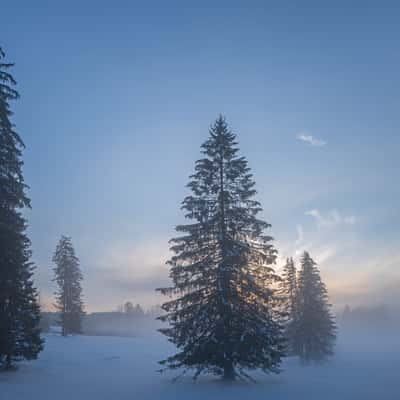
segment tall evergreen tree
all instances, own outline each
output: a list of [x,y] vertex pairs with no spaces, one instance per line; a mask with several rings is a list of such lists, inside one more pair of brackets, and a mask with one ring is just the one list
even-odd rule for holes
[[175,228],[182,235],[171,240],[174,256],[168,261],[173,287],[157,290],[171,296],[171,300],[163,304],[162,308],[166,313],[159,319],[169,322],[169,326],[160,330],[178,347],[180,352],[160,362],[166,369],[194,369],[196,378],[200,373],[213,373],[231,381],[240,376],[250,378],[245,370],[259,369],[278,373],[284,346],[284,341],[275,303],[277,299],[273,284],[279,279],[271,266],[276,260],[276,251],[271,243],[272,238],[263,232],[271,225],[257,218],[261,208],[260,203],[254,199],[255,185],[245,158],[239,156],[234,134],[230,131],[224,118],[220,116],[210,129],[209,137],[202,146],[203,158],[196,162],[195,171],[188,185],[192,193],[184,199],[182,207],[191,223]]
[[83,312],[82,289],[81,283],[83,279],[79,264],[79,260],[72,245],[71,238],[62,236],[57,246],[53,257],[55,278],[54,279],[58,285],[58,290],[55,295],[56,297],[56,306],[61,316],[62,336],[73,333],[81,333],[81,319]]
[[327,290],[321,279],[317,265],[306,251],[301,258],[301,267],[298,278],[298,288],[296,298],[296,314],[293,323],[294,351],[304,362],[319,361],[324,359],[329,356],[333,355],[333,351],[336,337],[336,325],[330,311],[330,307]]
[[285,299],[285,303],[286,313],[291,320],[294,314],[295,307],[295,303],[297,287],[297,273],[295,265],[293,258],[287,258],[286,263],[282,270],[280,286],[280,292]]
[[287,341],[288,354],[293,352],[293,333],[292,329],[295,318],[296,312],[296,305],[297,283],[297,273],[295,265],[293,258],[287,258],[286,263],[283,268],[281,276],[282,279],[280,283],[280,293],[282,297],[283,308],[285,324],[285,334]]
[[0,47],[0,364],[10,369],[12,362],[22,359],[35,359],[43,346],[39,328],[40,310],[37,298],[37,292],[33,284],[33,273],[34,267],[30,260],[31,256],[30,242],[26,234],[26,222],[21,212],[25,208],[30,208],[30,202],[25,192],[27,188],[22,173],[23,162],[21,158],[24,145],[22,140],[15,130],[11,120],[12,113],[10,109],[9,102],[18,98],[19,94],[13,87],[17,84],[8,69],[14,65],[2,62],[5,55]]

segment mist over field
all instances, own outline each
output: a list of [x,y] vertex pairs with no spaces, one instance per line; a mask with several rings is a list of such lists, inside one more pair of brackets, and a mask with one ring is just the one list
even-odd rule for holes
[[72,387],[75,399],[108,399],[112,397],[123,400],[135,397],[143,399],[176,398],[210,398],[223,399],[262,398],[270,396],[276,399],[378,399],[396,399],[399,393],[398,382],[398,371],[400,367],[400,347],[398,338],[399,314],[393,314],[394,319],[375,310],[364,310],[355,318],[346,322],[340,317],[340,328],[335,357],[322,365],[303,366],[295,357],[288,357],[282,366],[283,372],[277,376],[255,374],[256,384],[240,382],[230,386],[211,376],[203,377],[194,385],[190,376],[183,377],[173,385],[174,372],[157,375],[158,359],[174,352],[174,347],[152,329],[143,330],[141,323],[132,324],[131,337],[77,336],[62,337],[55,333],[46,335],[46,349],[38,361],[21,364],[18,374],[0,374],[0,384],[4,398],[19,400],[30,398],[53,399],[55,392],[60,400],[70,399]]

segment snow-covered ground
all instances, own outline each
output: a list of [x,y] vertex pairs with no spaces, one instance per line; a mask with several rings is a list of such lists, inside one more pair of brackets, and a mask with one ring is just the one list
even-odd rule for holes
[[46,335],[46,348],[37,361],[20,364],[18,372],[0,373],[0,400],[118,400],[179,399],[197,400],[274,399],[340,400],[351,399],[400,400],[400,347],[398,337],[378,334],[369,338],[353,339],[345,335],[339,342],[336,356],[326,365],[302,367],[296,359],[287,359],[283,365],[284,371],[279,375],[253,374],[259,383],[247,383],[239,382],[227,385],[212,377],[201,378],[194,384],[189,377],[171,384],[172,373],[159,375],[157,360],[174,351],[173,347],[157,334],[150,334],[146,337],[132,338],[77,336],[64,338],[56,335]]

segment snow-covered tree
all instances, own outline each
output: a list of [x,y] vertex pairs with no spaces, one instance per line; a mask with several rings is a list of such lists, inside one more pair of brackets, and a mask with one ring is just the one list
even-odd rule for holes
[[298,287],[296,297],[296,308],[295,317],[293,323],[293,347],[294,353],[300,357],[302,361],[306,362],[322,360],[327,357],[333,355],[333,351],[336,337],[336,327],[333,316],[331,314],[327,290],[321,279],[317,265],[307,252],[304,252],[301,258],[301,266],[298,277]]
[[188,185],[192,193],[184,199],[182,207],[191,223],[175,228],[182,235],[171,240],[173,257],[168,261],[173,287],[157,290],[171,296],[171,300],[162,305],[165,314],[159,318],[170,325],[160,330],[180,349],[178,353],[160,362],[165,368],[195,370],[195,378],[201,373],[213,373],[231,381],[239,376],[249,377],[246,371],[256,369],[278,373],[284,349],[282,329],[275,306],[278,298],[273,287],[279,278],[271,266],[276,260],[276,251],[271,243],[272,238],[263,232],[271,226],[257,217],[261,210],[260,203],[253,199],[256,193],[254,182],[245,158],[238,156],[238,149],[234,134],[230,131],[224,118],[220,116],[210,128],[209,137],[202,146],[203,158],[196,162],[195,171]]
[[83,279],[79,264],[79,260],[72,245],[71,238],[62,236],[56,248],[53,258],[55,265],[53,269],[55,275],[54,280],[58,286],[58,290],[55,294],[57,310],[60,312],[61,318],[62,336],[72,333],[81,333],[81,319],[83,312],[82,289],[81,283]]
[[295,307],[295,303],[297,287],[297,273],[295,265],[293,258],[287,258],[286,263],[283,267],[281,277],[282,279],[280,283],[280,293],[284,296],[285,300],[286,313],[291,320],[294,314]]
[[21,212],[25,208],[30,208],[30,202],[25,192],[27,187],[24,181],[22,170],[23,162],[21,158],[24,145],[22,140],[15,130],[10,118],[12,114],[9,102],[18,98],[18,93],[13,87],[17,84],[8,69],[14,65],[2,62],[5,55],[0,47],[0,365],[10,369],[12,362],[22,359],[35,359],[43,346],[43,342],[40,337],[40,310],[37,297],[37,292],[33,284],[33,265],[30,261],[31,256],[30,242],[26,234],[26,222]]
[[288,352],[292,354],[293,348],[293,338],[292,325],[295,318],[295,314],[297,286],[297,273],[295,265],[293,258],[287,258],[286,262],[282,270],[280,286],[280,295],[282,296],[282,300],[285,323],[285,335],[287,339],[287,344]]

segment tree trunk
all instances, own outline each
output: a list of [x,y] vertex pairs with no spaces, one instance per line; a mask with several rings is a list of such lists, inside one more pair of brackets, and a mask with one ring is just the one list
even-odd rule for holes
[[226,381],[234,381],[236,377],[235,372],[232,361],[230,361],[226,360],[225,363],[224,367],[224,371],[223,380]]
[[11,364],[11,357],[8,353],[8,355],[6,355],[5,365],[5,369],[6,371],[11,370],[12,365]]

